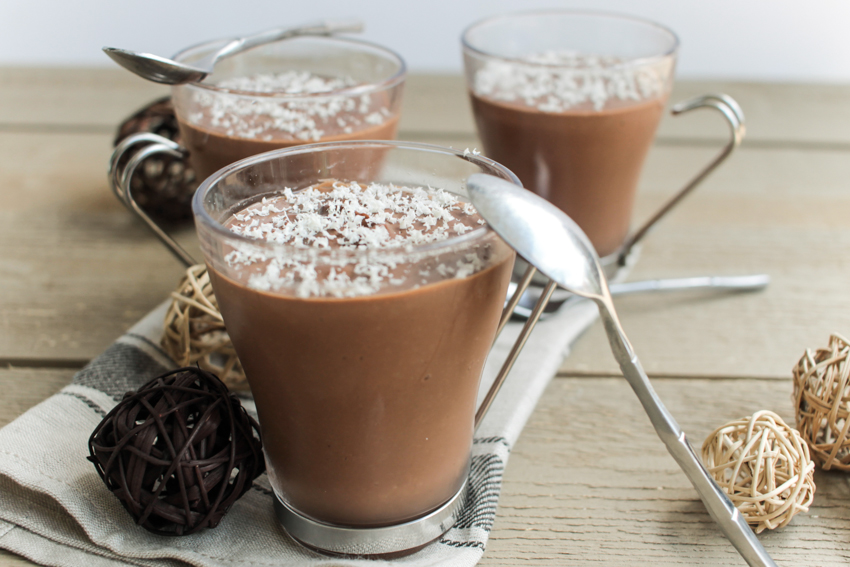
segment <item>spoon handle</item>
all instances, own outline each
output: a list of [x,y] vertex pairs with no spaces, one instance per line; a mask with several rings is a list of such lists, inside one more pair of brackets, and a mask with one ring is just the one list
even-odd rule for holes
[[634,293],[710,289],[721,289],[751,291],[762,289],[770,283],[770,276],[763,274],[758,275],[736,276],[708,276],[647,280],[631,282],[609,284],[612,295],[625,295]]
[[695,453],[686,436],[654,390],[618,319],[609,295],[595,298],[613,352],[625,377],[642,404],[658,435],[693,485],[712,517],[726,536],[751,567],[777,567],[741,514],[712,478]]
[[226,56],[231,56],[255,47],[290,37],[305,35],[328,35],[340,33],[357,33],[363,30],[362,22],[355,20],[327,20],[293,27],[277,28],[263,31],[234,41],[215,54],[216,59]]

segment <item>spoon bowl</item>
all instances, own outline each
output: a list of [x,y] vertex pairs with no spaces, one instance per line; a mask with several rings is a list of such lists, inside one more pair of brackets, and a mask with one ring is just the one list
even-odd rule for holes
[[151,81],[164,84],[175,85],[202,81],[211,71],[211,69],[203,69],[185,64],[153,54],[136,52],[112,47],[102,47],[103,51],[114,61],[123,67],[140,76]]
[[364,28],[360,21],[325,21],[301,26],[270,29],[250,36],[225,41],[221,48],[198,60],[189,65],[149,53],[143,53],[111,47],[104,47],[103,51],[118,64],[145,79],[162,84],[176,85],[203,81],[213,71],[216,62],[223,58],[232,56],[258,46],[288,38],[305,35],[327,35],[350,32],[360,32]]
[[[474,174],[467,179],[467,189],[474,206],[491,227],[530,264],[569,292],[591,299],[596,303],[613,353],[625,377],[640,401],[658,435],[693,485],[711,516],[748,564],[754,567],[776,567],[774,563],[743,517],[712,478],[696,455],[686,436],[654,390],[617,316],[607,281],[594,248],[579,226],[558,208],[531,192],[504,180],[484,174]],[[546,302],[551,295],[553,283],[547,286]]]
[[[603,296],[607,291],[607,282],[593,246],[585,234],[572,219],[551,204],[534,194],[506,181],[483,174],[474,174],[468,178],[467,186],[473,203],[483,217],[514,250],[547,277],[574,294],[591,299]],[[541,202],[546,205],[545,212],[541,214]]]

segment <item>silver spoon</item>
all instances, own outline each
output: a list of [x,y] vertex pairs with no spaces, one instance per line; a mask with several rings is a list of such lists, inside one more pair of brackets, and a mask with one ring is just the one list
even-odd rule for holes
[[507,181],[484,174],[474,174],[467,179],[467,186],[472,203],[488,223],[503,239],[532,265],[558,285],[575,294],[593,300],[597,305],[614,355],[625,377],[637,396],[660,438],[691,482],[714,520],[751,567],[776,567],[774,563],[743,517],[711,477],[696,455],[685,434],[655,392],[617,317],[606,279],[593,246],[579,227],[564,213],[540,197]]
[[[770,277],[765,274],[742,276],[707,276],[646,280],[622,283],[609,283],[609,290],[612,296],[616,296],[643,293],[655,293],[677,291],[709,290],[746,292],[759,290],[765,288],[770,282]],[[541,287],[530,286],[523,294],[513,312],[514,317],[521,319],[529,318],[535,305],[544,291]],[[558,311],[564,304],[568,304],[577,299],[577,295],[557,289],[544,309],[541,319]],[[511,282],[508,289],[508,297],[512,296],[517,287],[517,283]]]
[[110,47],[102,47],[103,51],[118,64],[143,78],[160,83],[176,85],[201,81],[213,71],[216,62],[222,58],[232,56],[257,46],[287,38],[304,35],[326,35],[349,32],[360,32],[364,28],[361,21],[325,21],[300,26],[268,30],[243,38],[239,38],[229,41],[219,49],[189,65],[148,53],[141,53]]

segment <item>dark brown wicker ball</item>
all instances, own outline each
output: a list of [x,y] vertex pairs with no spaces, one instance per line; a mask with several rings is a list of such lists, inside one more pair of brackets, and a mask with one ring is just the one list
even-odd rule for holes
[[[131,191],[135,200],[147,213],[163,221],[179,221],[191,218],[191,199],[198,185],[194,172],[187,161],[162,154],[158,154],[148,158],[137,169],[131,181]],[[180,136],[173,106],[168,96],[146,105],[124,121],[119,127],[114,142],[116,146],[127,136],[141,132],[152,132],[175,142],[180,143]],[[129,159],[129,153],[117,166],[121,169]]]
[[265,469],[258,424],[247,413],[238,400],[215,375],[197,368],[189,367],[169,372],[151,381],[134,393],[130,392],[99,424],[89,439],[90,459],[107,486],[142,527],[159,535],[187,535],[207,527],[215,527],[234,502],[250,488],[253,481]]

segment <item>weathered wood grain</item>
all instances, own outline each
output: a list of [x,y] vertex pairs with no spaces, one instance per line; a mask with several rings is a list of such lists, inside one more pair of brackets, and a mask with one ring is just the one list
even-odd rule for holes
[[[632,296],[615,300],[622,322],[648,372],[656,375],[789,377],[791,368],[807,347],[824,346],[830,332],[850,333],[850,294],[846,292],[850,266],[841,259],[850,247],[850,197],[845,188],[850,174],[850,161],[844,152],[743,148],[648,236],[631,280],[666,277],[768,273],[773,279],[766,291],[748,294],[697,293]],[[655,208],[689,171],[694,171],[710,152],[705,150],[656,147],[651,155],[642,186],[637,217],[642,218]],[[569,373],[620,374],[599,324],[580,339],[561,370]]]
[[71,381],[75,370],[71,369],[46,369],[16,368],[12,367],[0,369],[0,415],[0,427],[2,427],[30,408],[57,392]]
[[20,68],[8,67],[0,69],[0,124],[5,129],[16,129],[53,127],[58,130],[81,130],[111,132],[130,112],[156,98],[167,95],[170,91],[167,87],[146,81],[120,69],[100,68],[71,69],[67,68]]
[[[544,395],[515,448],[508,463],[495,526],[481,566],[546,565],[741,565],[745,564],[711,521],[696,493],[655,434],[635,397],[623,379],[555,379]],[[761,409],[772,409],[791,421],[791,382],[755,380],[705,380],[681,379],[653,380],[657,390],[697,448],[716,426]],[[850,526],[846,511],[850,501],[846,475],[817,472],[815,501],[808,514],[798,514],[786,528],[759,536],[779,565],[845,565],[850,559],[846,544]]]
[[[0,133],[0,154],[5,156],[0,172],[0,187],[4,198],[0,204],[0,311],[0,363],[79,366],[104,350],[111,342],[171,293],[182,275],[183,268],[144,225],[119,203],[108,188],[105,167],[111,151],[111,136],[103,134]],[[197,260],[201,258],[191,223],[174,229],[173,234]],[[425,141],[462,148],[469,146],[467,139],[431,138]]]
[[[831,331],[846,328],[850,295],[843,292],[850,265],[839,260],[850,243],[850,197],[844,189],[850,165],[842,151],[744,148],[649,236],[632,278],[767,272],[775,279],[764,293],[739,295],[689,294],[622,298],[617,302],[623,321],[649,372],[654,374],[787,376],[788,369],[807,346],[818,346]],[[40,134],[0,133],[0,149],[8,158],[0,172],[0,183],[7,197],[0,208],[0,240],[5,244],[0,258],[3,292],[0,296],[0,359],[18,362],[35,359],[85,361],[97,354],[173,289],[183,270],[146,228],[118,203],[107,188],[103,166],[111,150],[107,134]],[[714,149],[658,146],[652,152],[641,188],[637,218],[645,216],[711,155]],[[617,371],[599,328],[580,340],[563,371],[609,375]],[[465,148],[470,140],[426,136],[422,140]],[[194,252],[192,228],[185,227],[179,236]]]
[[[0,67],[0,130],[66,130],[112,132],[117,124],[131,112],[155,98],[168,94],[168,87],[147,82],[119,68],[40,69]],[[747,117],[748,135],[751,141],[787,144],[811,144],[821,147],[850,145],[850,107],[846,103],[850,95],[849,85],[770,84],[706,81],[678,81],[671,96],[671,103],[705,93],[724,92],[738,99]],[[410,75],[406,85],[401,133],[465,135],[475,131],[463,78],[457,75]],[[726,128],[723,121],[708,111],[699,111],[696,116],[665,118],[658,135],[664,143],[674,143],[678,140],[705,140],[726,138]]]
[[[709,518],[697,496],[653,432],[634,395],[623,380],[607,378],[559,378],[550,385],[512,453],[505,476],[496,523],[482,565],[654,565],[739,565],[743,564]],[[697,447],[711,430],[724,422],[763,409],[773,409],[791,423],[791,380],[716,379],[706,380],[680,377],[653,381],[660,395]],[[759,537],[779,564],[820,566],[848,564],[850,557],[845,545],[850,525],[845,509],[850,505],[850,495],[845,474],[817,472],[815,501],[809,513],[797,515],[788,527]],[[0,425],[5,423],[70,381],[71,371],[0,370],[0,382],[6,392],[17,391],[16,400],[0,399]],[[30,565],[25,560],[0,552],[0,566]]]
[[[725,421],[766,407],[790,418],[790,368],[806,347],[819,347],[833,330],[850,334],[849,264],[844,259],[850,246],[850,159],[850,86],[680,83],[673,94],[673,101],[706,91],[725,91],[739,99],[747,115],[749,135],[739,153],[651,234],[630,279],[768,272],[774,279],[767,291],[748,295],[691,294],[624,297],[616,301],[623,323],[650,374],[662,396],[698,446],[709,431]],[[94,356],[171,291],[183,271],[156,239],[115,200],[106,186],[105,169],[115,125],[133,109],[167,91],[119,70],[62,70],[0,69],[0,342],[0,367],[11,361],[46,367],[0,369],[0,426],[65,385],[77,367]],[[713,525],[685,479],[654,434],[635,399],[617,371],[600,328],[594,327],[579,341],[546,394],[510,458],[496,526],[482,565],[583,565],[588,564],[743,565]],[[847,565],[850,561],[847,550],[850,492],[844,475],[818,473],[815,504],[810,514],[797,516],[788,529],[760,536],[780,565]],[[642,179],[636,219],[644,218],[714,152],[726,129],[717,117],[703,111],[700,115],[665,120]],[[415,75],[408,82],[400,138],[463,148],[479,146],[460,77]],[[191,227],[177,231],[178,238],[198,256]],[[30,564],[0,550],[2,567]]]
[[78,365],[102,351],[108,344],[169,294],[182,274],[181,267],[141,223],[119,204],[107,187],[105,169],[110,150],[109,138],[105,135],[0,133],[0,151],[5,157],[0,173],[0,183],[4,197],[0,212],[0,287],[0,361],[19,363],[40,359],[47,361],[66,360]]

